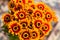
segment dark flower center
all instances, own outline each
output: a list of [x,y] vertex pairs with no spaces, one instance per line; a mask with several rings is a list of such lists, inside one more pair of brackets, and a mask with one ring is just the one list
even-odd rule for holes
[[12,8],[16,5],[13,3],[9,4],[12,5],[10,7]]

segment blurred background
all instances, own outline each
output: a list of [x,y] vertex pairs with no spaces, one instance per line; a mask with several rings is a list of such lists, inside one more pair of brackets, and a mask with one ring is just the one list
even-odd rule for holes
[[[51,9],[55,11],[56,15],[58,18],[58,23],[54,24],[53,22],[53,28],[51,32],[45,39],[46,40],[60,40],[60,0],[35,0],[36,3],[42,1],[44,2],[51,7]],[[1,19],[2,15],[4,12],[8,12],[8,5],[7,5],[9,0],[0,0],[0,19]],[[3,24],[2,21],[3,20],[0,20],[0,40],[8,40],[8,36],[6,35],[5,34],[2,30],[2,28],[1,28]]]

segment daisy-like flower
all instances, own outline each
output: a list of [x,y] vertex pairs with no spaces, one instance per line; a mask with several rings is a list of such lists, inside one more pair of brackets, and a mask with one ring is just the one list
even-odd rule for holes
[[14,14],[15,16],[15,17],[21,20],[26,18],[26,12],[24,11],[18,11]]
[[40,18],[44,18],[44,15],[42,11],[37,9],[34,11],[34,17]]
[[36,28],[40,28],[40,26],[42,23],[42,21],[40,20],[36,20],[35,23],[34,23]]
[[[18,36],[20,40],[30,40],[30,31],[29,33],[28,29],[22,29]],[[23,30],[24,30],[24,31],[23,32]]]
[[36,4],[36,7],[40,10],[44,11],[45,12],[49,10],[51,10],[51,8],[43,2],[40,2]]
[[38,34],[36,31],[32,31],[31,34],[31,38],[33,39],[37,38]]
[[[29,39],[32,40],[39,40],[40,38],[39,32],[38,29],[34,28],[33,30],[29,30],[31,38]],[[33,25],[33,27],[34,27],[34,26]]]
[[46,34],[44,35],[48,35],[51,30],[52,30],[52,26],[48,23],[44,23],[41,29],[42,29],[42,31]]
[[5,13],[7,14],[4,14],[2,18],[4,19],[2,20],[6,23],[9,23],[11,20],[11,15],[9,13]]
[[53,17],[51,13],[52,12],[46,12],[45,17],[45,19],[48,21],[46,22],[51,22]]
[[40,19],[34,19],[33,21],[33,25],[36,27],[34,28],[40,29],[43,23],[43,20],[39,18]]
[[22,29],[26,29],[28,25],[28,22],[27,21],[23,21],[19,24],[21,24]]
[[23,9],[23,7],[22,3],[17,3],[19,4],[16,4],[15,8],[13,9],[14,13],[15,11],[19,11]]
[[42,24],[42,21],[40,20],[35,20],[35,23],[34,24],[36,28],[40,28]]
[[18,35],[21,29],[20,28],[20,24],[18,22],[14,21],[11,22],[7,25],[9,26],[8,29],[9,29],[9,33],[10,33],[14,35],[14,34],[17,35]]
[[44,4],[40,3],[39,3],[36,5],[38,9],[43,10],[45,9]]
[[22,33],[21,37],[24,39],[29,39],[30,35],[31,34],[27,31],[26,31]]
[[16,3],[12,1],[11,0],[8,4],[8,8],[11,10],[13,10],[13,9],[16,5]]

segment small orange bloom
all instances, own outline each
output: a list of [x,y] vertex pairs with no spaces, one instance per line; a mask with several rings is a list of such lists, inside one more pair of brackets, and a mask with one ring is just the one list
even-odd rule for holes
[[24,31],[21,36],[23,39],[29,39],[30,37],[30,33],[28,31]]
[[23,21],[20,23],[22,27],[22,29],[26,29],[28,25],[28,22],[24,21]]
[[9,27],[9,32],[14,35],[15,34],[16,35],[20,32],[21,28],[20,30],[20,24],[18,22],[14,21],[13,21],[7,26],[9,26],[8,29]]
[[36,20],[35,19],[34,24],[36,28],[40,28],[42,24],[42,20]]
[[33,39],[37,38],[38,34],[36,31],[32,31],[31,35],[32,39]]
[[46,18],[47,22],[50,22],[52,19],[53,18],[51,13],[50,12],[46,12],[45,16],[45,20]]
[[40,18],[44,18],[43,17],[42,11],[36,10],[34,13],[34,17]]
[[52,28],[50,24],[48,23],[44,23],[41,29],[43,30],[43,31],[46,35],[50,32]]
[[41,10],[44,10],[44,5],[42,4],[37,4],[37,8]]
[[9,14],[4,14],[3,16],[3,20],[5,23],[9,23],[11,20],[11,15]]
[[8,4],[8,8],[11,10],[13,10],[13,9],[16,5],[16,3],[12,1],[11,0]]
[[26,18],[26,12],[24,11],[19,11],[15,13],[15,16],[19,19],[21,20]]

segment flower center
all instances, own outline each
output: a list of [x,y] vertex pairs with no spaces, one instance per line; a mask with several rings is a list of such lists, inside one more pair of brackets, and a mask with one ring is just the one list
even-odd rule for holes
[[39,9],[44,10],[44,6],[41,4],[39,4],[38,7]]
[[19,17],[22,18],[24,18],[24,14],[22,13],[20,13]]
[[38,22],[36,23],[37,27],[40,27],[40,24],[42,23]]
[[23,31],[22,38],[27,39],[31,36],[30,35],[29,32],[25,31],[24,33]]
[[33,31],[32,33],[32,37],[34,40],[37,36],[37,33]]
[[9,22],[11,21],[10,16],[8,15],[4,17],[4,21]]
[[26,33],[25,32],[23,37],[25,38],[28,38],[30,36]]
[[39,18],[40,15],[38,11],[36,14],[36,16],[38,16]]
[[12,3],[10,4],[10,8],[12,8],[16,6],[14,5],[16,4]]
[[15,31],[19,30],[18,29],[18,26],[14,26],[13,29]]
[[47,13],[46,18],[50,18],[51,17],[49,13],[48,15]]

